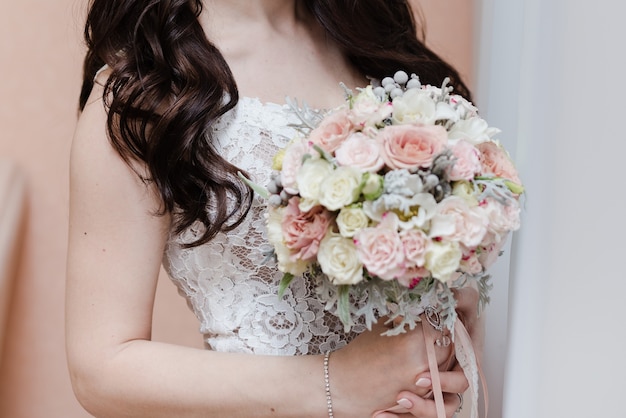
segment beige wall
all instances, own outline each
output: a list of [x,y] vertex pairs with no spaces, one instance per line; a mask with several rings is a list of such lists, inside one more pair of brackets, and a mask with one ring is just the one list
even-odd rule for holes
[[[0,363],[0,417],[21,418],[57,417],[71,418],[88,416],[74,400],[66,370],[63,340],[63,306],[68,198],[68,154],[75,120],[82,50],[80,36],[85,0],[0,0],[0,134],[0,158],[7,158],[15,162],[24,174],[27,182],[27,198],[26,221],[17,275],[13,289],[5,346]],[[472,0],[422,0],[422,6],[429,23],[429,43],[471,79],[472,71],[471,25],[473,14]],[[155,339],[197,346],[201,346],[195,323],[184,303],[167,280],[162,280],[155,315]]]

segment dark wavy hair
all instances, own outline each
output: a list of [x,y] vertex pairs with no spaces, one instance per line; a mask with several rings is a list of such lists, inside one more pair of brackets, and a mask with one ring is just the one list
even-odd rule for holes
[[[251,207],[252,193],[237,175],[239,169],[219,155],[212,145],[210,126],[221,116],[235,106],[238,100],[237,86],[225,59],[214,45],[207,39],[198,19],[202,9],[202,0],[90,0],[84,34],[88,50],[84,62],[84,77],[78,106],[83,110],[92,89],[96,72],[106,64],[112,70],[104,88],[103,99],[108,110],[107,131],[112,145],[127,163],[141,162],[148,170],[144,181],[153,183],[160,194],[162,205],[158,214],[174,213],[175,231],[181,232],[199,220],[205,227],[200,237],[189,245],[199,245],[212,239],[218,232],[231,230],[240,224]],[[303,0],[307,7],[326,31],[344,50],[351,62],[365,75],[379,79],[401,69],[418,74],[423,83],[440,85],[447,76],[456,91],[469,99],[470,93],[456,70],[425,46],[423,37],[418,37],[414,15],[407,0]]]

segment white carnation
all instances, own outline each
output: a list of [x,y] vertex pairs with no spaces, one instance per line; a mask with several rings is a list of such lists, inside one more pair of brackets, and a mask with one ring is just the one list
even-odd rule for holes
[[418,123],[430,125],[434,123],[436,119],[436,115],[437,107],[435,101],[431,98],[429,94],[420,89],[409,89],[404,94],[393,99],[393,114],[392,119],[394,124],[411,124]]

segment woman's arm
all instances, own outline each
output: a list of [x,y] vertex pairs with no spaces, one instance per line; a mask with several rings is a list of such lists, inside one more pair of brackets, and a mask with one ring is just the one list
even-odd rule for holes
[[[262,410],[299,408],[314,411],[318,404],[323,407],[324,401],[321,359],[314,357],[294,360],[270,358],[260,361],[250,356],[230,355],[151,342],[151,323],[156,283],[170,222],[169,216],[154,216],[160,203],[153,189],[142,182],[110,146],[104,130],[106,114],[101,101],[102,88],[96,88],[80,119],[73,144],[71,162],[71,204],[67,293],[67,351],[72,380],[79,400],[96,416],[165,416],[236,416],[230,408],[237,403],[242,416],[249,416]],[[298,385],[288,385],[293,381],[303,382]]]

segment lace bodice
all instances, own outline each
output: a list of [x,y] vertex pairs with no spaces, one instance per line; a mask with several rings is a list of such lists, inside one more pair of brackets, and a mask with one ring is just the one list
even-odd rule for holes
[[[188,249],[179,244],[193,240],[198,232],[198,227],[192,227],[178,235],[172,234],[165,251],[164,266],[200,322],[200,329],[209,348],[220,351],[289,355],[312,354],[334,350],[346,344],[361,329],[353,327],[353,334],[347,335],[338,319],[324,311],[324,306],[316,299],[314,287],[299,278],[294,280],[281,300],[277,295],[282,273],[277,270],[274,260],[266,257],[271,248],[267,241],[263,215],[266,202],[257,196],[245,221],[234,231],[220,234],[209,243]],[[214,126],[216,147],[226,159],[250,174],[259,185],[267,184],[271,174],[271,164],[274,154],[294,136],[296,130],[290,125],[301,122],[288,105],[263,103],[256,99],[242,98],[236,107],[228,113]]]

